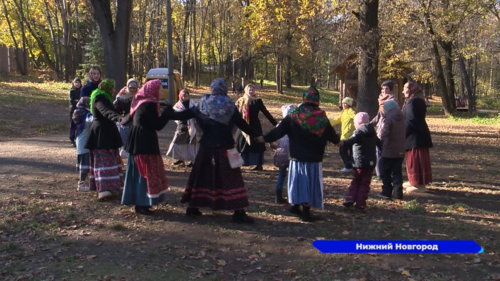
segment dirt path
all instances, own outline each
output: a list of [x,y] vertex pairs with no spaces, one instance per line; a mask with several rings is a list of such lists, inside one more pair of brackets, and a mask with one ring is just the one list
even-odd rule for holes
[[[76,193],[75,151],[68,143],[64,127],[58,134],[0,142],[0,279],[7,280],[311,280],[500,280],[499,258],[500,252],[499,220],[500,178],[498,127],[453,124],[439,116],[429,116],[435,147],[431,150],[435,183],[430,188],[430,193],[393,202],[378,200],[373,195],[380,190],[380,183],[373,183],[368,215],[359,215],[344,211],[341,202],[351,178],[338,172],[342,165],[336,147],[330,146],[325,159],[325,209],[317,212],[323,220],[313,223],[304,223],[286,213],[284,207],[272,203],[277,172],[271,163],[271,151],[266,152],[267,165],[262,173],[244,169],[244,176],[251,202],[250,215],[256,218],[256,225],[235,225],[230,222],[230,212],[207,212],[203,217],[195,219],[184,217],[184,208],[179,201],[189,173],[188,168],[170,168],[171,160],[164,157],[167,174],[171,187],[167,204],[157,208],[158,214],[153,217],[136,216],[131,207],[119,205],[119,200],[103,203],[96,202],[94,193]],[[321,254],[310,245],[316,239],[392,239],[452,239],[475,240],[486,250],[480,255],[409,254],[403,255]],[[174,130],[174,123],[170,122],[160,135],[161,150],[165,153]],[[278,104],[268,102],[273,116],[280,116]],[[263,119],[264,129],[271,126]]]

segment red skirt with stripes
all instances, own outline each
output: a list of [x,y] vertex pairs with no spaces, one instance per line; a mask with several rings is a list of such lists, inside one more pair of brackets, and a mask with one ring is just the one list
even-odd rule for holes
[[429,147],[421,147],[420,148],[416,148],[406,151],[406,164],[407,174],[409,181],[412,186],[423,185],[428,184],[432,182],[432,174]]
[[247,192],[243,180],[240,168],[235,169],[231,169],[227,155],[227,148],[208,148],[201,146],[196,157],[196,159],[181,201],[183,203],[189,203],[189,207],[205,207],[217,210],[235,210],[242,209],[249,206]]

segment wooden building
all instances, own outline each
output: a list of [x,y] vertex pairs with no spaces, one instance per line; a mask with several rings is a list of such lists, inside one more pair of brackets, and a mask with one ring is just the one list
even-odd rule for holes
[[[352,97],[355,101],[357,100],[358,84],[358,75],[357,58],[357,54],[351,54],[339,65],[330,73],[331,75],[336,74],[338,75],[339,87],[339,104],[346,97]],[[391,78],[385,79],[381,79],[380,84],[386,80],[392,80],[394,84],[393,92],[396,96],[401,105],[403,101],[403,95],[402,93],[403,87],[407,80],[403,77],[402,73],[404,72],[408,74],[412,72],[412,70],[406,67],[402,67],[397,68],[401,70],[396,73],[388,75],[383,75]]]

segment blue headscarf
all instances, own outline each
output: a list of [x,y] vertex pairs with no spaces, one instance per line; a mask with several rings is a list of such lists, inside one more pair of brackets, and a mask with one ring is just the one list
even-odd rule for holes
[[199,104],[199,109],[201,113],[214,120],[220,123],[227,125],[231,119],[235,109],[235,105],[232,99],[227,96],[227,84],[224,78],[216,78],[211,84],[211,94],[208,94],[202,97]]

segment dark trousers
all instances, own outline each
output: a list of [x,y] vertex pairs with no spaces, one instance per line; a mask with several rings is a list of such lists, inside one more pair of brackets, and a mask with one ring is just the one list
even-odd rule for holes
[[73,108],[73,106],[70,110],[70,128],[69,139],[73,141],[75,141],[76,137],[76,133],[77,127],[75,123],[73,122],[72,117],[73,114],[76,108]]
[[354,168],[354,177],[350,185],[345,201],[348,202],[352,202],[356,203],[356,208],[360,209],[364,209],[366,205],[366,200],[368,199],[368,195],[370,190],[370,185],[374,169],[375,168],[361,168],[363,169]]
[[405,158],[387,158],[383,157],[381,161],[381,176],[383,183],[382,190],[382,194],[390,198],[403,199],[403,187],[402,164]]
[[352,169],[353,158],[352,153],[352,147],[350,146],[341,146],[339,149],[339,153],[343,161],[344,165],[346,169]]
[[279,167],[279,171],[276,188],[276,191],[282,192],[283,188],[283,185],[285,181],[287,175],[287,171],[288,167]]

